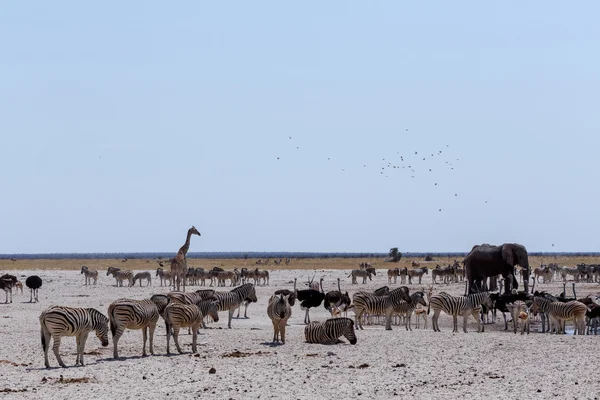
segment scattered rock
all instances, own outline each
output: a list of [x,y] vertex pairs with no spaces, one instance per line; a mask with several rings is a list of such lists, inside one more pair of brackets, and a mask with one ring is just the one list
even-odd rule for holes
[[216,369],[213,367],[212,366],[209,370],[209,374],[214,374],[216,373]]
[[357,367],[360,369],[368,368],[369,366],[369,364],[365,363],[360,365]]

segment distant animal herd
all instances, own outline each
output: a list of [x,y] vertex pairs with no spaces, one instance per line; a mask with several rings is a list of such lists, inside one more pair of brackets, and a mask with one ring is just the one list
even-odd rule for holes
[[[401,286],[394,289],[384,286],[373,291],[359,290],[352,294],[341,290],[341,278],[337,278],[337,290],[324,292],[322,278],[317,283],[314,276],[305,283],[309,288],[298,290],[296,278],[291,289],[276,289],[267,302],[267,314],[273,324],[273,343],[285,343],[286,327],[296,301],[305,312],[305,338],[308,343],[335,344],[344,336],[352,345],[357,343],[355,326],[362,330],[364,325],[377,323],[382,320],[387,330],[394,324],[403,324],[407,330],[412,330],[412,320],[415,316],[417,327],[427,328],[428,316],[433,309],[431,325],[434,331],[440,331],[438,320],[442,311],[453,317],[453,332],[458,332],[458,316],[463,318],[462,330],[467,333],[467,317],[473,316],[481,333],[491,313],[494,321],[498,310],[503,314],[506,331],[508,327],[507,313],[512,319],[513,331],[529,334],[531,319],[539,314],[543,332],[566,333],[565,322],[573,322],[575,334],[597,333],[600,311],[595,295],[576,299],[575,282],[600,282],[600,266],[580,264],[572,268],[549,264],[530,270],[526,252],[523,246],[516,244],[494,246],[484,244],[474,247],[462,263],[456,260],[452,264],[430,268],[413,261],[411,268],[387,268],[388,284],[396,284],[399,278]],[[77,344],[76,365],[83,365],[84,348],[89,332],[95,331],[103,346],[109,346],[109,328],[112,335],[114,359],[119,357],[118,342],[126,329],[143,330],[142,355],[154,354],[154,332],[160,317],[165,321],[168,354],[172,335],[178,353],[182,353],[179,338],[180,329],[187,326],[192,334],[192,351],[197,352],[197,333],[207,322],[219,320],[219,312],[227,312],[229,329],[236,309],[239,315],[243,305],[246,318],[249,303],[257,302],[255,287],[269,285],[269,271],[257,269],[187,268],[186,256],[192,234],[201,235],[193,226],[188,232],[185,243],[171,261],[171,270],[159,267],[154,275],[160,279],[160,285],[174,288],[166,294],[157,294],[143,300],[119,298],[108,306],[108,317],[96,309],[53,306],[42,312],[39,318],[46,367],[50,366],[48,356],[52,337],[54,355],[61,366],[66,367],[58,352],[62,336],[75,336]],[[116,286],[121,288],[126,280],[131,287],[144,282],[150,287],[153,274],[109,267],[105,273],[114,277]],[[352,284],[365,283],[377,275],[377,270],[367,261],[346,275]],[[465,282],[465,296],[456,296],[443,292],[433,294],[433,284],[446,284]],[[12,290],[22,288],[15,276],[7,274],[0,277],[0,288],[6,292],[6,303],[12,300]],[[535,284],[549,283],[558,279],[564,280],[563,292],[556,296],[535,290]],[[30,301],[37,301],[42,281],[38,276],[27,277],[26,285],[31,291]],[[331,314],[325,322],[310,322],[310,309],[322,306]],[[80,272],[85,278],[84,285],[97,285],[99,271],[83,266]],[[427,288],[411,292],[407,285],[423,285],[423,276],[431,274],[432,284]],[[186,286],[226,287],[229,280],[230,291],[217,291],[208,288],[185,293]],[[567,297],[565,291],[567,277],[573,277],[573,298]],[[518,276],[525,290],[518,291]],[[347,313],[352,310],[355,318],[348,318]],[[289,264],[289,260],[275,262]],[[529,292],[529,278],[533,286]]]

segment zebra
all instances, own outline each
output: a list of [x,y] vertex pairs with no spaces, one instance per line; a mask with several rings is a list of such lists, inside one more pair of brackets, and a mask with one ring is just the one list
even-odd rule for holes
[[207,289],[203,290],[198,290],[194,292],[182,293],[184,292],[171,292],[167,294],[167,297],[173,302],[184,304],[196,304],[201,301],[209,299],[216,300],[215,291],[212,289]]
[[145,279],[147,283],[147,286],[151,286],[151,273],[149,272],[141,272],[134,275],[132,281],[132,286],[135,286],[136,281],[139,280],[140,286],[141,288],[142,284],[142,280]]
[[123,282],[124,280],[128,280],[129,281],[129,285],[127,286],[132,286],[133,280],[133,272],[129,270],[122,270],[118,268],[112,267],[108,267],[107,274],[107,276],[112,274],[113,276],[116,280],[116,286],[121,287],[123,286]]
[[398,276],[400,276],[400,272],[399,268],[395,268],[393,269],[388,269],[387,273],[388,275],[388,284],[391,284],[393,278],[393,283],[396,284]]
[[10,296],[10,303],[12,303],[12,290],[16,283],[18,281],[16,276],[8,274],[3,274],[5,275],[0,276],[0,289],[4,290],[6,296],[5,300],[5,304],[9,304],[9,294]]
[[[216,303],[215,301],[217,298],[213,289],[207,289],[203,290],[199,290],[190,293],[176,292],[171,292],[166,295],[171,301],[183,304],[194,304],[200,307],[204,317],[210,314],[214,321],[218,323],[218,314],[215,306],[215,311],[209,305],[209,303]],[[206,325],[203,319],[202,327],[206,329]]]
[[98,275],[98,271],[96,270],[90,269],[86,266],[82,266],[81,270],[81,274],[84,274],[85,278],[85,285],[90,285],[91,283],[91,279],[95,280],[94,281],[94,285],[98,284],[97,283]]
[[305,326],[305,338],[307,343],[328,344],[333,344],[342,343],[344,342],[338,339],[343,335],[354,346],[357,342],[354,326],[354,322],[349,318],[341,317],[339,318],[333,318],[329,319],[324,322],[312,322]]
[[574,277],[575,282],[579,282],[580,275],[580,271],[576,268],[569,268],[565,266],[559,269],[562,278],[565,283],[567,280],[567,276],[570,275]]
[[242,268],[240,276],[241,276],[241,282],[242,284],[249,283],[250,279],[252,279],[256,285],[256,275],[255,270],[249,270],[246,268]]
[[372,280],[371,276],[376,274],[376,273],[375,269],[371,267],[371,268],[352,270],[349,276],[347,277],[352,277],[352,284],[357,284],[357,277],[362,277],[363,279],[363,284],[366,284],[367,280],[367,279]]
[[[463,331],[467,334],[467,319],[469,314],[478,315],[480,311],[474,310],[479,306],[483,304],[490,308],[492,307],[492,302],[488,292],[473,293],[466,296],[453,296],[443,292],[431,297],[428,308],[428,314],[431,307],[434,311],[432,319],[432,325],[434,331],[440,332],[438,321],[440,313],[442,310],[453,317],[453,332],[458,332],[457,318],[459,314],[463,316]],[[476,317],[478,324],[478,332],[483,331],[483,326],[480,319]]]
[[274,333],[273,340],[273,344],[280,340],[278,339],[281,333],[281,340],[282,344],[285,344],[285,331],[287,322],[292,314],[292,309],[289,300],[290,296],[294,296],[294,294],[290,292],[290,294],[286,295],[282,293],[278,295],[274,295],[268,300],[267,313],[273,324]]
[[412,313],[415,309],[418,304],[425,306],[428,306],[424,299],[424,294],[421,290],[420,292],[416,292],[410,295],[411,301],[410,303],[402,300],[397,303],[393,308],[393,314],[405,315],[405,324],[406,330],[412,331],[411,323],[411,319]]
[[256,267],[255,274],[259,285],[262,278],[262,285],[269,285],[269,272],[266,270],[262,270],[262,271],[257,268]]
[[203,315],[199,307],[194,304],[184,304],[172,302],[174,303],[169,303],[165,309],[164,316],[166,326],[167,346],[167,354],[170,354],[170,336],[173,335],[174,341],[177,349],[180,354],[183,353],[180,347],[178,339],[179,333],[181,327],[190,327],[192,330],[192,352],[197,353],[197,336],[199,328],[202,326]]
[[147,356],[146,349],[146,344],[149,331],[149,348],[150,354],[154,355],[153,344],[154,331],[161,312],[164,311],[164,305],[159,299],[156,304],[152,299],[136,300],[123,298],[115,301],[109,305],[108,310],[109,317],[114,349],[113,358],[118,359],[118,341],[126,329],[141,329],[143,334],[143,349],[142,356]]
[[228,324],[228,328],[231,329],[231,323],[233,316],[234,310],[240,306],[242,302],[247,300],[251,302],[257,302],[257,299],[254,285],[250,283],[245,284],[233,289],[229,292],[221,293],[217,293],[217,307],[219,311],[229,311]]
[[579,301],[570,301],[565,303],[559,302],[552,302],[541,297],[536,296],[531,307],[531,311],[536,314],[538,310],[545,312],[547,312],[551,320],[554,319],[558,324],[557,333],[565,333],[565,322],[568,321],[573,320],[575,324],[574,334],[585,335],[585,314],[587,311],[587,306]]
[[364,329],[362,326],[362,322],[361,318],[364,313],[372,314],[385,314],[386,318],[386,330],[391,330],[391,318],[393,313],[393,309],[403,300],[407,302],[411,302],[408,289],[407,287],[403,286],[389,292],[389,294],[381,296],[365,293],[355,293],[353,297],[355,316],[356,321],[360,329]]
[[[165,286],[170,287],[171,285],[172,279],[172,275],[170,271],[166,271],[162,268],[157,268],[156,274],[160,279],[160,283],[162,287],[163,285],[163,281],[165,282]],[[167,286],[167,281],[169,282]]]
[[421,284],[422,277],[424,274],[428,274],[429,268],[427,267],[420,267],[422,268],[412,269],[407,271],[408,277],[408,283],[412,285],[412,278],[417,278],[417,276],[419,280],[418,284]]
[[83,356],[86,341],[90,331],[95,330],[97,336],[100,340],[104,348],[109,345],[108,333],[108,327],[109,319],[99,311],[93,308],[75,308],[59,306],[53,306],[42,312],[39,318],[41,329],[41,341],[44,352],[45,362],[45,367],[49,368],[48,352],[51,336],[54,342],[52,349],[61,367],[66,367],[59,354],[59,348],[62,336],[76,336],[77,348],[77,354],[76,365],[84,365]]

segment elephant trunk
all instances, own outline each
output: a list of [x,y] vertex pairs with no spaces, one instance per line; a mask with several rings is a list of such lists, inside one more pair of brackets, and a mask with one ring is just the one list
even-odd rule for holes
[[529,286],[530,270],[529,266],[525,266],[527,267],[522,267],[523,280],[524,288],[525,293],[528,293]]

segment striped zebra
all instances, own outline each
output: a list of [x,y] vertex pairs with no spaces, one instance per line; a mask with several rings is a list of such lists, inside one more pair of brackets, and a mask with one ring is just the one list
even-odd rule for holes
[[229,292],[224,292],[216,293],[217,301],[217,307],[219,311],[229,311],[228,322],[228,328],[231,329],[231,323],[233,316],[234,310],[239,307],[244,301],[257,302],[257,299],[254,285],[250,283],[245,284],[233,289]]
[[48,353],[51,336],[54,342],[52,349],[61,367],[66,367],[60,356],[59,351],[60,342],[63,336],[76,336],[77,350],[77,354],[76,365],[84,365],[83,356],[85,345],[89,332],[95,330],[97,336],[104,347],[108,346],[108,327],[109,319],[98,310],[91,308],[76,308],[57,306],[53,306],[42,312],[39,318],[41,329],[41,341],[44,352],[45,362],[46,369],[50,367],[48,357]]
[[9,304],[9,294],[10,296],[10,303],[12,303],[12,290],[18,281],[16,276],[8,274],[3,274],[5,275],[0,276],[0,289],[4,290],[6,296],[5,300],[5,304]]
[[[165,286],[170,287],[172,282],[172,276],[171,271],[166,271],[162,268],[157,268],[156,275],[157,276],[158,276],[160,280],[161,288],[163,285],[163,280],[165,284]],[[168,280],[168,285],[167,283]]]
[[376,275],[376,271],[375,268],[369,267],[371,268],[364,269],[352,270],[349,276],[347,277],[352,277],[352,284],[357,284],[357,278],[363,278],[363,284],[366,284],[367,280],[367,277],[371,282],[372,278],[371,275]]
[[324,322],[312,322],[305,326],[305,338],[307,343],[328,344],[333,344],[342,343],[344,342],[338,339],[343,336],[353,345],[357,344],[357,339],[355,334],[354,323],[350,318],[341,317],[339,318],[333,318],[329,319]]
[[170,354],[170,336],[173,335],[174,341],[177,349],[180,354],[183,353],[179,344],[178,338],[180,329],[182,327],[190,327],[192,330],[192,352],[197,353],[197,337],[198,331],[202,325],[203,316],[201,310],[197,305],[176,303],[174,302],[167,305],[164,313],[166,326],[167,346],[167,354]]
[[293,296],[293,293],[286,295],[282,293],[280,294],[271,296],[268,302],[267,313],[273,324],[274,334],[273,339],[273,343],[278,342],[281,333],[281,340],[282,344],[285,344],[285,331],[287,322],[292,314],[292,309],[289,300],[290,296]]
[[136,281],[139,280],[140,286],[141,288],[142,286],[142,280],[146,280],[147,284],[147,286],[151,286],[151,273],[149,272],[141,272],[134,275],[132,281],[132,286],[135,286]]
[[428,274],[429,272],[429,268],[427,267],[423,267],[419,268],[407,270],[408,278],[408,283],[412,285],[412,278],[418,278],[418,284],[421,284],[422,278],[424,274]]
[[97,283],[98,275],[98,271],[96,270],[90,269],[86,266],[82,266],[81,270],[81,274],[84,274],[85,280],[85,285],[90,285],[93,278],[95,286]]
[[442,310],[453,317],[453,332],[458,332],[457,318],[459,314],[463,316],[463,331],[467,334],[467,319],[469,314],[473,314],[477,319],[479,333],[484,329],[481,323],[481,319],[477,317],[482,309],[476,310],[477,307],[483,304],[489,308],[493,307],[489,292],[484,292],[474,293],[467,296],[453,296],[443,292],[431,297],[429,304],[428,311],[432,308],[434,312],[432,319],[433,330],[438,332],[440,331],[438,322],[439,316]]
[[407,302],[411,302],[408,288],[403,286],[389,292],[389,294],[381,296],[362,292],[355,293],[353,297],[355,316],[356,321],[360,329],[364,329],[362,326],[362,317],[364,313],[375,315],[379,315],[384,314],[386,317],[386,330],[391,330],[391,321],[394,307],[395,307],[403,300]]
[[184,292],[169,292],[167,295],[171,301],[183,304],[196,304],[201,301],[209,299],[216,300],[215,290],[211,289],[206,289],[204,290],[197,290],[194,292],[182,293]]
[[132,286],[133,282],[133,272],[130,270],[122,270],[118,268],[112,267],[108,267],[107,273],[107,277],[108,275],[112,275],[116,280],[116,286],[121,287],[123,286],[123,282],[124,280],[128,280],[129,281],[129,285],[127,286]]
[[255,274],[257,281],[257,283],[259,286],[262,278],[262,285],[269,285],[269,272],[266,270],[262,270],[262,271],[257,268],[256,267]]
[[410,295],[411,302],[407,302],[402,300],[397,303],[393,308],[393,314],[398,314],[405,317],[405,324],[406,330],[412,331],[411,320],[412,314],[418,304],[420,304],[426,307],[427,305],[424,298],[424,294],[421,290],[420,292],[416,292]]
[[559,302],[550,302],[549,300],[535,296],[531,309],[532,313],[537,313],[537,311],[547,312],[552,322],[553,318],[558,324],[558,328],[557,333],[565,333],[565,322],[573,320],[575,325],[574,334],[585,335],[585,314],[587,311],[587,306],[579,301],[570,301],[565,303]]
[[118,359],[118,341],[126,329],[142,330],[143,336],[143,349],[142,356],[146,356],[146,343],[149,335],[149,348],[150,354],[154,355],[153,346],[153,341],[154,333],[159,316],[164,310],[165,305],[158,299],[156,304],[152,299],[136,300],[123,298],[115,301],[108,306],[108,313],[109,317],[114,349],[113,358]]

